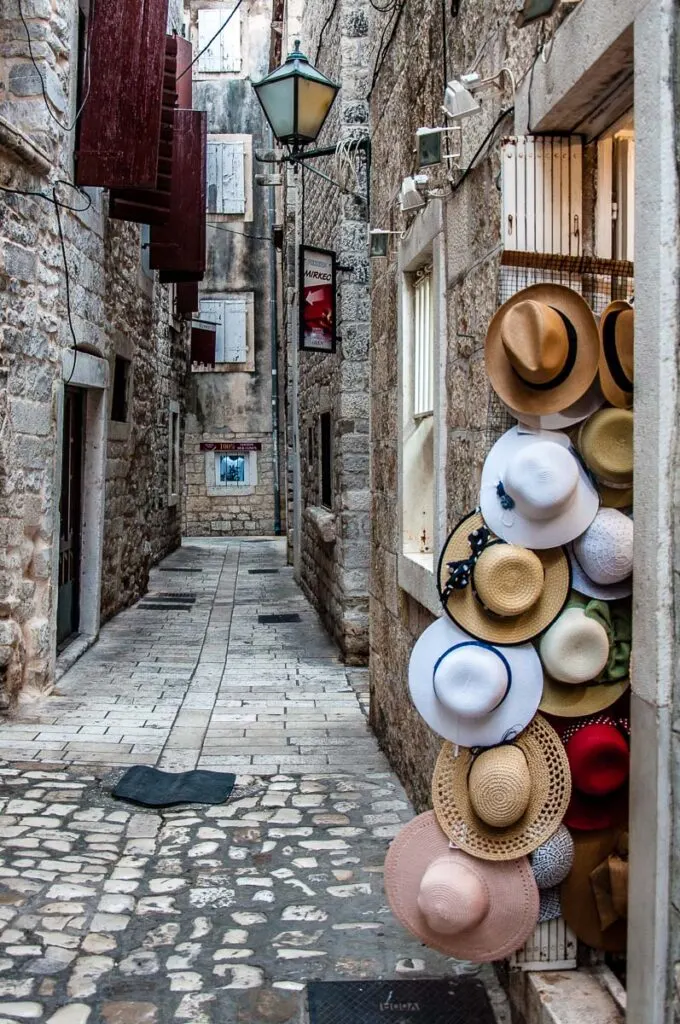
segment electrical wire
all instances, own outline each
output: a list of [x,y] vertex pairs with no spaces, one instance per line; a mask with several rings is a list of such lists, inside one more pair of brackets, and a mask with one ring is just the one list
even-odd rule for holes
[[[382,32],[378,47],[378,57],[375,64],[370,88],[366,99],[370,99],[376,84],[378,76],[390,47],[400,21],[405,9],[407,0],[401,0],[400,6],[392,9],[396,11],[396,18],[387,20]],[[391,31],[386,43],[384,43],[388,28],[391,26]]]
[[197,62],[224,30],[237,12],[244,0],[238,0],[235,6],[231,11],[225,21],[214,35],[204,47],[198,53],[188,66],[178,75],[176,81],[179,81]]
[[260,240],[271,242],[271,238],[269,236],[253,234],[249,234],[227,226],[222,224],[214,223],[208,221],[207,226],[212,229],[231,233],[247,239]]
[[369,0],[370,5],[379,13],[393,13],[397,5],[398,0],[390,0],[384,7],[379,5],[373,0]]
[[19,13],[26,35],[30,59],[40,82],[42,96],[49,115],[62,131],[69,133],[74,130],[82,113],[90,94],[91,82],[90,51],[93,19],[94,15],[94,0],[93,0],[88,21],[88,30],[85,55],[87,74],[87,85],[84,97],[70,125],[62,123],[52,110],[52,105],[48,95],[44,79],[34,56],[29,27],[24,15],[22,5],[22,0],[17,0]]
[[500,113],[489,130],[469,163],[458,180],[452,187],[451,196],[459,190],[466,179],[475,167],[478,159],[493,136],[499,126],[505,118],[515,111],[513,105]]
[[324,23],[320,32],[319,39],[314,64],[316,65],[318,62],[322,47],[324,34],[330,23],[337,9],[339,0],[334,0],[334,1],[329,14]]

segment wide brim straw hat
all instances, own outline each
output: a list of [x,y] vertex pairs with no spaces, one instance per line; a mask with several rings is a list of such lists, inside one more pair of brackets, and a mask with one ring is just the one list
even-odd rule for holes
[[536,415],[528,413],[523,413],[506,405],[511,415],[525,425],[535,430],[563,430],[578,424],[602,407],[605,400],[597,377],[586,393],[572,405],[560,412],[546,415]]
[[[564,286],[552,284],[537,284],[519,291],[500,307],[489,325],[485,346],[486,367],[493,388],[505,404],[521,413],[545,415],[561,412],[577,402],[589,389],[597,374],[600,346],[597,322],[588,304],[578,293]],[[531,374],[530,363],[541,362],[541,354],[550,332],[564,332],[570,346],[569,355],[563,366],[555,366],[552,378],[539,384],[527,382]],[[515,357],[519,363],[526,357],[526,375],[524,379],[513,366],[509,354],[514,342],[508,335],[514,335],[516,340]],[[516,319],[516,307],[529,308],[526,322],[513,324],[513,311]],[[556,326],[548,325],[551,318],[555,318]],[[551,375],[546,362],[546,375]]]
[[632,304],[622,300],[616,300],[606,307],[600,318],[600,336],[601,346],[599,364],[599,379],[602,390],[608,402],[617,407],[628,409],[633,407],[634,377],[633,363],[634,341],[634,314]]
[[559,547],[568,543],[584,532],[595,518],[599,507],[599,496],[586,470],[576,455],[567,434],[550,431],[525,431],[515,426],[502,435],[489,451],[483,467],[481,479],[480,510],[485,522],[494,533],[506,541],[535,550]]
[[[445,616],[432,623],[421,635],[412,650],[408,675],[411,698],[416,709],[431,729],[444,738],[463,746],[492,746],[500,742],[508,730],[521,730],[531,721],[540,703],[543,687],[543,673],[538,655],[531,644],[503,647],[473,640]],[[475,661],[471,665],[468,659],[479,656],[482,672],[488,662],[490,675],[498,669],[501,674],[500,689],[484,692],[485,680],[474,678]],[[456,659],[465,657],[460,666],[461,706],[457,709],[455,691],[448,704],[441,700],[445,685],[455,687],[457,677]],[[479,711],[475,714],[474,702],[477,698]]]
[[[533,552],[525,548],[499,542],[487,531],[481,514],[476,511],[467,516],[453,529],[443,548],[438,567],[438,583],[444,609],[451,620],[472,636],[493,643],[512,645],[525,643],[542,633],[557,618],[568,598],[571,584],[569,557],[564,547]],[[465,563],[466,559],[470,563],[468,584],[443,593],[451,572],[450,563]],[[481,537],[489,538],[478,555],[472,555],[470,537]],[[526,610],[520,612],[523,602],[536,598]]]
[[597,904],[591,875],[617,853],[617,848],[625,835],[620,827],[573,834],[575,848],[574,863],[571,871],[561,886],[560,897],[563,918],[580,941],[596,949],[617,953],[626,950],[627,922],[625,917],[620,917],[605,928]]
[[628,508],[633,502],[633,414],[630,410],[608,407],[599,410],[581,424],[578,433],[577,446],[586,465],[595,479],[603,507]]
[[505,861],[531,854],[554,833],[561,823],[570,800],[571,782],[569,766],[564,747],[558,735],[542,716],[536,715],[527,728],[511,742],[525,755],[530,781],[530,790],[525,811],[515,823],[504,828],[491,827],[475,813],[470,792],[470,773],[477,755],[472,751],[445,743],[436,763],[432,786],[433,804],[439,825],[453,843],[470,854],[484,860]]
[[597,713],[611,706],[629,690],[630,682],[629,678],[609,683],[594,683],[577,685],[561,683],[544,674],[544,687],[539,709],[543,713],[558,717],[577,718]]
[[[448,840],[439,827],[433,812],[427,812],[415,818],[399,831],[386,856],[384,881],[387,898],[393,912],[402,925],[426,945],[450,957],[477,962],[502,960],[524,945],[536,926],[539,910],[539,894],[527,858],[521,858],[510,862],[494,864],[478,860],[457,849],[451,849]],[[487,895],[487,905],[485,914],[471,926],[453,934],[444,934],[431,928],[419,904],[421,883],[430,865],[443,860],[452,877],[459,873]],[[464,912],[465,906],[462,900],[460,906]]]

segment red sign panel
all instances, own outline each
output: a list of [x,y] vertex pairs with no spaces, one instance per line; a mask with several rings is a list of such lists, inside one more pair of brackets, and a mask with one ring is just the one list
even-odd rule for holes
[[247,442],[249,441],[233,442],[228,441],[224,442],[202,442],[200,445],[200,451],[233,452],[243,452],[260,451],[262,447],[261,442]]
[[301,246],[300,257],[300,347],[304,350],[326,352],[334,352],[336,345],[336,264],[334,252],[309,246]]

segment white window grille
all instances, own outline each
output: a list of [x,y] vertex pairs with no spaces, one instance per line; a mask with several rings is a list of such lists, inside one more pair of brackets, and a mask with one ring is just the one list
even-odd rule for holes
[[249,486],[251,481],[250,466],[250,458],[249,454],[234,452],[216,453],[215,458],[216,486]]
[[216,325],[216,340],[215,363],[244,363],[248,361],[248,340],[247,319],[248,303],[245,298],[236,297],[224,299],[200,299],[200,319]]
[[504,139],[501,149],[503,216],[503,245],[506,250],[580,256],[582,251],[582,146],[578,137],[545,137],[520,136]]
[[209,137],[207,147],[207,212],[218,214],[246,214],[245,150],[244,141],[217,141]]
[[598,140],[597,157],[596,255],[605,258],[634,261],[634,227],[635,139],[631,118]]
[[414,383],[413,408],[414,418],[433,414],[434,382],[434,326],[431,266],[416,272],[414,284],[414,329],[413,333],[414,347],[413,379]]
[[198,52],[205,50],[198,61],[198,72],[214,73],[239,72],[242,64],[241,49],[241,29],[240,12],[237,10],[223,30],[218,32],[228,19],[233,7],[204,8],[198,11]]

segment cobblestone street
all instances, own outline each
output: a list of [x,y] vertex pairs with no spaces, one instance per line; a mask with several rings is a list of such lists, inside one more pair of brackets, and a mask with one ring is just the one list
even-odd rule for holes
[[[35,1019],[57,1024],[159,1024],[175,1020],[200,1024],[304,1021],[307,980],[442,976],[466,968],[422,947],[395,922],[385,904],[381,869],[388,842],[414,812],[366,725],[366,672],[344,668],[314,613],[296,587],[281,542],[192,542],[153,572],[149,596],[104,627],[100,641],[61,677],[58,696],[22,706],[19,717],[0,727],[2,766],[0,897],[0,1024]],[[198,767],[236,771],[238,784],[226,805],[148,812],[114,800],[109,794],[125,765],[148,762],[173,770]],[[501,1022],[509,1020],[505,1001],[489,967],[481,971]],[[259,616],[299,614],[300,622],[261,622]],[[168,593],[183,594],[183,609],[164,607]]]

